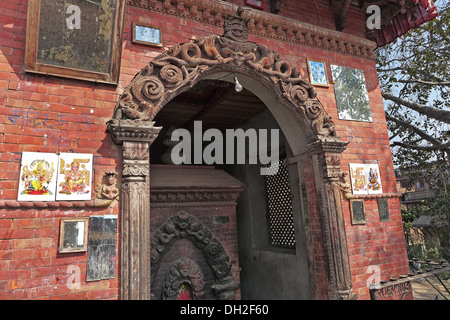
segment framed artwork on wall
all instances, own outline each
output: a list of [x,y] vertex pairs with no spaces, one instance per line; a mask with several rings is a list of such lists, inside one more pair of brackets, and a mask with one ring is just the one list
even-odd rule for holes
[[87,251],[87,247],[88,241],[87,242],[88,230],[88,218],[62,218],[60,224],[60,232],[59,251],[60,253],[79,252]]
[[93,154],[65,153],[61,153],[59,157],[58,169],[58,180],[56,198],[57,201],[62,200],[91,200],[92,192],[92,188],[91,184],[92,180]]
[[132,38],[132,42],[135,43],[152,46],[162,47],[162,34],[160,29],[156,27],[150,25],[142,24],[138,24],[133,21],[132,30],[133,35]]
[[26,72],[65,77],[101,83],[118,84],[122,47],[122,36],[125,7],[125,0],[101,0],[77,1],[70,5],[64,0],[28,0],[28,6],[26,36],[25,67]]
[[246,0],[245,3],[246,5],[259,9],[263,9],[263,0]]
[[29,152],[23,152],[22,155],[17,201],[55,201],[57,178],[58,155],[49,153]]
[[350,174],[352,189],[352,194],[381,194],[383,193],[379,167],[378,164],[367,164],[349,163],[350,170]]
[[320,61],[311,59],[307,59],[307,63],[310,82],[313,85],[318,86],[329,87],[327,72],[326,68],[326,64],[324,61]]

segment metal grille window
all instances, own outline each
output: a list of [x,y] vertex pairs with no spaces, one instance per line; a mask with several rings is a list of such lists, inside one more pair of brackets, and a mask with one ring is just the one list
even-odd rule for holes
[[276,170],[277,165],[273,163],[269,170],[269,175],[266,175],[267,207],[269,230],[269,237],[271,245],[291,248],[295,248],[295,234],[292,203],[288,170],[288,169],[281,159],[278,164],[278,173]]

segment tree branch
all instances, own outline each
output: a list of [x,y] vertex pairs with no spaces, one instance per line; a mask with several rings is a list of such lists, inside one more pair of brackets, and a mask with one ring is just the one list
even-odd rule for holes
[[396,103],[418,112],[431,118],[441,121],[445,123],[450,124],[450,111],[443,110],[419,104],[404,100],[386,92],[382,92],[383,98],[390,100]]
[[403,143],[396,141],[392,143],[391,146],[398,146],[409,149],[412,149],[424,151],[436,151],[434,150],[450,151],[450,142],[445,143],[445,144],[429,146],[421,146]]
[[402,83],[417,83],[421,84],[430,85],[435,86],[433,85],[440,86],[450,86],[450,81],[435,82],[419,80],[409,79],[411,80],[397,80],[397,82]]
[[389,114],[385,113],[386,117],[386,120],[392,121],[396,123],[399,126],[410,129],[422,138],[430,142],[433,146],[437,146],[442,145],[442,142],[409,123],[391,116]]

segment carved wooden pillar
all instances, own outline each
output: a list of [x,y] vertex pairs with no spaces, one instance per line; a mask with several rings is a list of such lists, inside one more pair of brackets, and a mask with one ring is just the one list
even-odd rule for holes
[[153,127],[153,122],[134,122],[130,120],[121,121],[113,120],[108,123],[108,130],[117,144],[122,144],[123,157],[121,198],[120,233],[120,298],[126,300],[143,300],[150,299],[150,228],[149,147],[157,136],[161,128]]
[[352,299],[356,299],[356,295],[352,293],[352,284],[351,273],[342,203],[342,195],[340,178],[342,174],[340,168],[340,158],[339,154],[345,150],[347,142],[337,141],[318,141],[309,145],[309,149],[312,155],[318,192],[321,223],[325,255],[327,266],[328,290],[330,299],[348,300]]

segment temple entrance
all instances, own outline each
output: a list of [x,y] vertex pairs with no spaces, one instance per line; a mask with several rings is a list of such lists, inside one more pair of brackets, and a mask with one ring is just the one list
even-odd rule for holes
[[[206,158],[194,163],[194,141],[190,141],[192,145],[190,165],[198,170],[199,166],[213,166],[215,170],[221,170],[210,179],[219,179],[223,171],[243,183],[245,187],[238,197],[234,217],[228,218],[236,221],[237,232],[227,233],[225,237],[234,237],[238,247],[238,256],[234,267],[239,270],[239,286],[241,299],[311,299],[307,241],[304,226],[307,198],[297,187],[305,186],[296,164],[288,163],[293,154],[284,134],[271,112],[261,100],[245,87],[240,93],[235,90],[235,82],[210,79],[200,81],[191,89],[182,93],[167,103],[154,119],[155,125],[164,127],[150,149],[150,161],[154,179],[158,179],[163,166],[170,168],[173,164],[170,154],[175,143],[169,141],[174,129],[186,129],[194,135],[194,126],[202,125],[202,133],[209,129],[218,129],[225,138],[227,129],[247,133],[244,150],[236,148],[233,160],[229,157],[225,140],[222,152],[222,160],[217,157],[218,163],[210,164]],[[182,250],[175,247],[168,252],[171,260],[182,259],[197,259],[203,285],[202,297],[213,299],[214,277],[212,270],[195,248]],[[256,150],[267,156],[271,155],[272,165],[252,160],[252,143],[264,147],[256,141],[251,141],[251,133],[267,135],[269,144],[265,146],[269,150]],[[157,275],[152,276],[152,298],[165,298],[159,293],[164,291],[163,285],[172,286],[161,278],[165,271],[159,269],[158,265]],[[152,230],[157,228],[152,224],[161,224],[161,214],[167,213],[167,220],[174,212],[167,210],[160,210],[156,204],[152,209],[158,217],[150,220]],[[186,284],[179,280],[181,293],[172,296],[194,297],[187,288],[193,287],[187,278]],[[247,84],[252,81],[254,88],[258,87],[256,81],[237,74],[238,81]],[[191,185],[187,182],[177,182],[190,189],[198,187],[195,181]],[[236,74],[228,74],[217,79],[233,79]],[[193,214],[202,210],[191,207],[185,210]],[[188,171],[180,168],[178,174],[184,175],[187,180]],[[201,150],[206,150],[209,142],[204,140]],[[184,248],[195,247],[192,243],[184,243]],[[210,219],[214,219],[215,209],[211,208]],[[154,188],[160,188],[161,183],[155,182]],[[262,174],[262,169],[273,170]],[[209,187],[214,186],[214,182],[209,180]],[[220,235],[216,235],[220,242]]]
[[[185,108],[180,109],[186,122],[203,114],[210,115],[210,125],[218,129],[220,124],[237,128],[272,125],[280,129],[280,141],[284,141],[286,160],[283,181],[289,181],[282,191],[283,197],[291,200],[292,210],[286,210],[285,202],[275,202],[274,207],[288,212],[295,229],[290,228],[289,217],[282,220],[283,228],[295,235],[295,241],[277,243],[269,231],[269,239],[261,229],[261,216],[271,215],[270,211],[254,212],[255,205],[241,199],[237,209],[243,226],[238,229],[250,237],[238,237],[248,250],[242,264],[247,270],[265,265],[267,273],[261,272],[255,277],[243,272],[242,291],[246,298],[256,298],[261,294],[268,298],[308,298],[308,285],[312,299],[317,298],[319,290],[330,299],[353,299],[352,284],[342,205],[342,190],[347,190],[342,178],[339,154],[344,151],[348,143],[336,136],[335,125],[316,96],[315,88],[296,70],[269,48],[249,41],[241,19],[238,15],[225,21],[223,34],[204,37],[171,48],[147,64],[133,79],[121,95],[107,129],[114,142],[121,145],[123,158],[121,196],[121,299],[151,299],[151,266],[173,237],[182,235],[195,239],[207,262],[214,269],[214,292],[221,299],[232,299],[239,273],[235,263],[205,225],[177,211],[178,229],[169,224],[158,240],[160,247],[151,246],[150,220],[152,216],[149,193],[152,177],[150,159],[158,148],[154,146],[150,157],[149,148],[161,134],[162,127],[155,124],[155,118],[180,94],[190,91],[201,81],[223,81],[234,84],[234,75],[238,76],[240,84],[260,100],[261,112],[249,107],[250,102],[213,114],[208,107],[188,115]],[[185,199],[221,199],[233,204],[242,182],[234,177],[238,177],[250,185],[261,186],[260,177],[239,173],[239,166],[223,166],[223,169],[232,173],[221,177],[226,181],[233,180],[234,190],[225,190],[215,193],[207,192],[184,195]],[[302,223],[310,219],[306,211],[315,212],[315,229],[321,231],[314,238]],[[258,189],[259,195],[266,194],[265,205],[280,199],[271,197],[276,192]],[[287,271],[282,269],[275,281],[267,280],[274,276],[268,272],[280,269],[280,265],[289,265],[291,269]],[[195,296],[192,284],[181,287],[184,297]],[[156,199],[178,199],[180,194],[165,194]],[[180,118],[180,114],[166,112],[171,121]],[[277,180],[265,181],[266,186],[278,186]],[[217,221],[227,221],[226,216],[218,214]],[[249,193],[246,199],[258,199]],[[322,265],[317,268],[312,264],[317,261]],[[316,282],[318,276],[327,281]],[[246,279],[257,279],[255,284]],[[213,185],[219,191],[222,185]],[[307,268],[309,277],[303,276]],[[259,288],[257,292],[247,288]],[[245,192],[253,192],[251,187]]]

